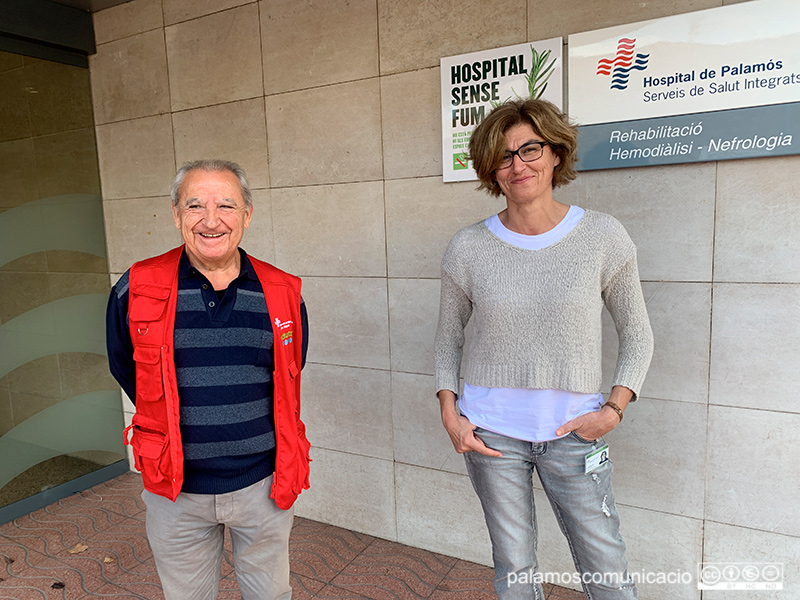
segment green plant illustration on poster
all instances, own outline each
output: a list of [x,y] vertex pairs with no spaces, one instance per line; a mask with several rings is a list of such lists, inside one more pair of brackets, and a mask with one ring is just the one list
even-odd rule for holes
[[[550,48],[544,52],[540,53],[531,45],[532,60],[531,67],[525,78],[528,85],[528,92],[526,96],[521,96],[512,88],[515,96],[519,99],[523,99],[528,98],[537,99],[541,98],[547,87],[548,82],[554,71],[554,66],[557,58],[553,58],[548,64],[547,62],[551,54]],[[510,97],[503,101],[491,101],[490,104],[494,108],[512,99]]]
[[539,99],[543,94],[547,86],[548,81],[552,74],[556,58],[552,59],[549,64],[546,64],[551,54],[551,49],[539,54],[531,44],[532,60],[532,65],[530,71],[526,77],[528,85],[528,96],[533,99]]

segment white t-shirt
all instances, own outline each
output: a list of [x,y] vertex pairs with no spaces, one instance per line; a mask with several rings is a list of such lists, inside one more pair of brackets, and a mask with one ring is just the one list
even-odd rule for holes
[[[459,401],[460,412],[474,425],[514,438],[534,442],[540,442],[556,439],[555,430],[570,420],[584,414],[598,410],[604,401],[601,393],[593,394],[577,393],[563,390],[506,388],[489,388],[465,384],[464,392]],[[567,215],[551,230],[539,235],[526,235],[511,231],[504,226],[497,215],[487,218],[485,223],[489,231],[505,242],[526,250],[534,251],[543,249],[559,241],[572,231],[584,216],[585,210],[576,206],[570,206]]]

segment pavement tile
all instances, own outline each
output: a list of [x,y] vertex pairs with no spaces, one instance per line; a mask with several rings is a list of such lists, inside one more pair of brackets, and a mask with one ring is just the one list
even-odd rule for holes
[[290,577],[290,584],[292,588],[292,600],[307,600],[318,597],[314,594],[318,593],[327,585],[323,582],[313,579],[291,572]]
[[328,584],[313,598],[321,600],[364,600],[370,598],[354,591]]
[[108,584],[96,591],[91,595],[85,597],[86,599],[99,597],[108,598],[114,600],[164,600],[164,596],[161,590],[160,586],[143,587],[139,589],[133,588],[129,589],[111,584]]
[[583,592],[561,587],[553,586],[552,592],[547,596],[547,600],[586,600],[586,596]]
[[48,557],[44,554],[33,549],[29,543],[29,539],[13,540],[0,535],[0,578],[5,578],[20,571],[40,564],[46,561]]
[[74,547],[79,543],[86,543],[90,540],[109,536],[113,537],[142,538],[143,528],[133,524],[140,522],[106,510],[102,507],[82,508],[71,507],[69,510],[53,511],[52,505],[3,525],[0,534],[19,542],[48,556],[56,556]]
[[332,526],[304,520],[293,527],[290,543],[290,560],[293,572],[309,578],[328,583],[349,563],[374,541],[374,538]]
[[133,598],[143,598],[147,600],[164,600],[164,595],[157,576],[154,576],[147,581],[137,582],[132,582],[124,584],[109,584],[109,589],[113,589],[118,593],[127,593]]
[[[141,498],[141,476],[129,473],[0,526],[0,599],[23,600],[84,600],[101,597],[129,600],[164,600],[153,556],[146,538],[144,504]],[[421,600],[495,600],[491,568],[298,517],[295,521],[290,540],[291,582],[294,600]],[[219,600],[240,600],[233,562],[230,535],[226,532],[221,570]],[[546,584],[544,589],[549,600],[586,600],[582,593]]]
[[106,510],[118,513],[126,517],[137,516],[145,510],[145,505],[141,497],[142,489],[141,478],[138,474],[128,473],[77,494],[73,495],[56,503],[62,507],[75,506],[89,507],[102,505]]
[[494,591],[488,592],[490,591],[472,589],[453,591],[455,590],[444,590],[438,589],[430,596],[430,600],[496,600],[497,597]]
[[382,540],[376,540],[343,569],[332,581],[334,585],[358,592],[370,598],[427,598],[435,589],[455,563],[456,559],[420,549],[412,548],[393,542]]
[[494,594],[494,590],[492,580],[495,572],[493,568],[462,560],[458,560],[445,576],[439,585],[440,590],[450,592],[472,592],[477,594],[484,593]]
[[9,576],[4,576],[4,580],[0,584],[0,597],[27,600],[42,598],[46,600],[55,599],[76,600],[98,594],[101,589],[107,586],[107,582],[84,572],[80,569],[65,565],[54,559],[49,558],[40,564],[22,569]]

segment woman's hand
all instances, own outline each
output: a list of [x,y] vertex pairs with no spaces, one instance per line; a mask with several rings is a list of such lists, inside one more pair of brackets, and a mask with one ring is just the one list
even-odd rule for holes
[[[610,407],[603,405],[599,410],[582,415],[566,423],[557,429],[555,433],[560,437],[572,431],[585,440],[592,441],[598,439],[612,430],[621,422],[620,416]],[[618,405],[623,412],[633,396],[632,391],[622,386],[614,386],[608,401]]]
[[456,395],[450,390],[440,390],[438,394],[440,401],[442,421],[457,453],[476,452],[490,456],[501,457],[501,453],[486,446],[481,439],[474,434],[475,426],[467,418],[460,415],[456,409]]
[[620,422],[617,414],[609,408],[604,409],[602,407],[600,410],[584,414],[568,422],[557,429],[555,433],[559,437],[563,436],[574,430],[582,439],[589,441],[593,441],[598,439],[616,427]]

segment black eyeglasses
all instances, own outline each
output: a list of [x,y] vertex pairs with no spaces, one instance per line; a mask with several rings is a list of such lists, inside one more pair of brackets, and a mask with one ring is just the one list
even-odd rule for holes
[[511,166],[515,155],[519,157],[524,162],[532,162],[538,159],[542,156],[544,147],[551,144],[542,140],[541,142],[531,142],[524,145],[514,151],[506,151],[497,169],[504,169]]

